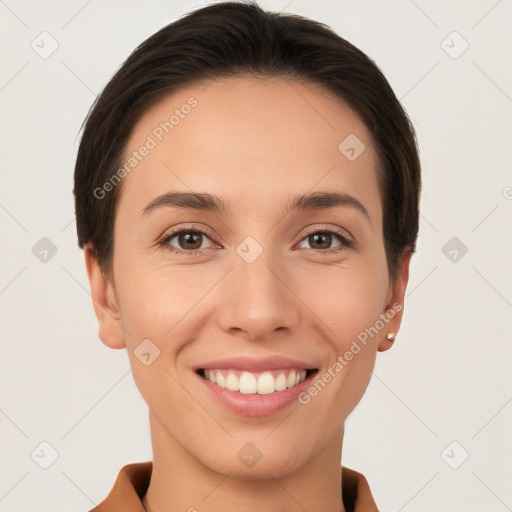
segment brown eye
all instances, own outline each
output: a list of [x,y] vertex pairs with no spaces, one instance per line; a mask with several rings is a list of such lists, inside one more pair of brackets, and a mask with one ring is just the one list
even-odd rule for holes
[[320,232],[322,233],[316,233],[308,236],[308,240],[313,249],[329,249],[333,238],[331,234],[326,232],[326,233]]
[[[352,248],[354,244],[353,240],[349,234],[344,230],[322,229],[310,233],[301,240],[300,247],[304,248],[307,250],[314,251],[320,254],[331,254]],[[301,245],[306,242],[308,243],[309,247]],[[337,238],[338,244],[333,245]]]
[[[329,231],[317,231],[306,236],[302,241],[307,241],[310,247],[304,247],[316,250],[323,250],[323,251],[337,247],[341,245],[347,245],[346,240],[340,235],[336,233]],[[333,246],[332,245],[336,238],[340,240],[337,245]]]
[[206,240],[210,240],[206,234],[200,231],[187,229],[183,229],[169,234],[163,238],[159,244],[176,253],[189,254],[202,254],[204,248],[210,248],[207,246],[203,248],[203,243]]
[[183,231],[177,235],[178,243],[180,249],[188,250],[192,250],[199,249],[202,244],[202,234],[197,232],[189,231],[187,232]]

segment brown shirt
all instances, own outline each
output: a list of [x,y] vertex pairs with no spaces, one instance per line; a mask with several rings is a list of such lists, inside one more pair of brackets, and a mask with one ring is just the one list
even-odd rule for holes
[[[145,494],[149,485],[152,469],[152,461],[128,464],[121,469],[113,487],[107,498],[89,512],[145,512],[141,499]],[[342,493],[345,507],[348,512],[379,512],[366,479],[362,474],[346,467],[342,466]]]

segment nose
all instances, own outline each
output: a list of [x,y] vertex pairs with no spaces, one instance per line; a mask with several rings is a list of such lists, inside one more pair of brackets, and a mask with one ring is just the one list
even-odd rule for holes
[[218,311],[218,318],[222,331],[242,335],[250,341],[262,341],[269,340],[276,332],[288,330],[294,332],[300,321],[300,300],[294,291],[290,276],[286,271],[283,264],[277,261],[270,250],[266,250],[250,263],[236,254],[233,268],[223,285],[223,295],[221,304]]

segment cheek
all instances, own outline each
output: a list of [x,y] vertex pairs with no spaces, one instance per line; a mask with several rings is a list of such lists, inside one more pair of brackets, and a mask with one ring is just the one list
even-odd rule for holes
[[125,334],[126,343],[133,347],[146,338],[153,340],[157,344],[172,327],[175,322],[186,313],[188,303],[186,289],[179,277],[164,269],[150,267],[149,262],[150,258],[144,256],[137,246],[141,242],[136,240],[133,230],[122,231],[123,226],[120,222],[118,234],[123,232],[123,236],[116,237],[114,256],[115,282],[123,324],[126,329]]
[[[123,325],[125,329],[125,341],[131,357],[133,352],[143,340],[150,339],[160,350],[160,356],[155,362],[173,372],[176,366],[180,366],[182,353],[190,343],[194,342],[205,321],[215,312],[215,306],[209,300],[208,294],[223,275],[213,270],[199,271],[190,266],[179,269],[168,266],[151,268],[145,267],[142,261],[131,267],[133,271],[119,275],[130,276],[130,279],[121,279],[117,286],[119,294]],[[123,269],[120,261],[119,270]]]
[[[125,338],[134,380],[138,389],[151,409],[164,414],[166,410],[179,409],[183,414],[187,414],[195,408],[188,400],[177,380],[176,367],[180,352],[190,340],[191,330],[187,315],[202,294],[182,293],[188,289],[182,279],[172,278],[164,272],[148,272],[139,270],[139,275],[133,273],[130,278],[123,281],[120,292],[122,299],[122,321],[126,329]],[[149,352],[149,356],[145,365],[143,354]],[[173,423],[173,418],[168,419],[169,424]]]
[[[317,312],[322,324],[327,325],[329,329],[324,329],[325,337],[330,346],[329,365],[317,378],[327,383],[326,392],[322,391],[325,402],[330,404],[335,418],[346,418],[361,399],[371,379],[376,356],[376,346],[381,333],[374,330],[382,309],[386,281],[369,272],[348,272],[339,274],[337,280],[333,279],[327,291],[310,293],[308,301],[313,311]],[[323,385],[318,385],[319,390]]]
[[386,276],[380,272],[375,274],[369,268],[365,269],[346,269],[340,270],[329,279],[323,278],[321,282],[328,282],[325,286],[312,288],[310,284],[307,289],[308,305],[329,328],[329,335],[338,350],[342,350],[346,344],[350,344],[351,340],[357,338],[360,332],[374,324],[382,310],[385,298],[386,286]]
[[138,279],[134,276],[128,281],[123,284],[122,291],[123,302],[121,306],[124,323],[129,331],[130,344],[137,343],[140,337],[153,339],[157,345],[161,345],[161,341],[175,338],[181,327],[182,320],[200,297],[200,293],[187,293],[187,286],[179,279],[166,279],[165,274],[157,277],[155,273],[154,277],[142,276]]

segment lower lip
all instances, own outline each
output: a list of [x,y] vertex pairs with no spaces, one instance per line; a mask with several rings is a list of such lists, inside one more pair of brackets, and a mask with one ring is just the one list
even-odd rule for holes
[[222,388],[204,378],[195,372],[196,377],[200,380],[206,391],[225,407],[236,414],[247,416],[266,416],[274,414],[284,409],[289,406],[294,402],[298,402],[298,395],[309,387],[311,378],[315,376],[317,372],[313,372],[302,382],[288,389],[268,394],[245,394]]

